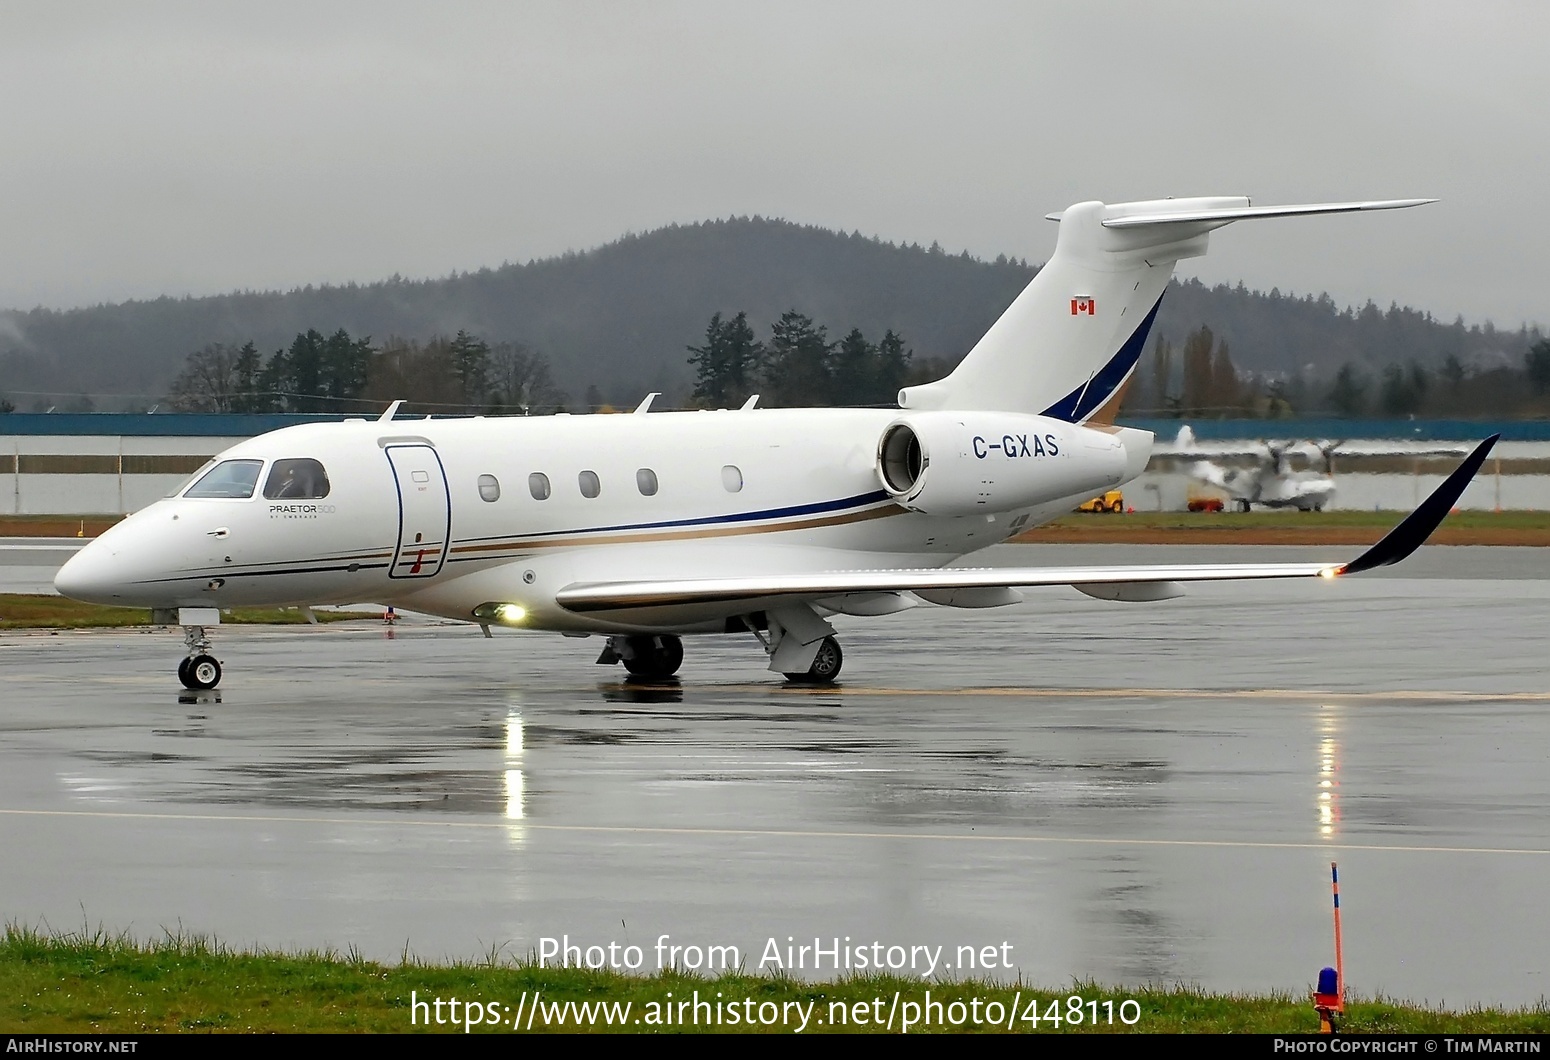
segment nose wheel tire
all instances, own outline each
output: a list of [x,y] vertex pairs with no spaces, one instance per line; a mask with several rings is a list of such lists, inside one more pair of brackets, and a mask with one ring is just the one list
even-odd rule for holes
[[839,643],[835,637],[827,636],[822,641],[811,667],[807,671],[798,673],[785,673],[785,677],[793,683],[814,684],[833,684],[843,667],[843,653]]
[[664,679],[674,676],[681,665],[683,658],[683,648],[681,639],[673,635],[631,637],[627,639],[628,655],[622,660],[628,672],[634,676],[655,679]]
[[212,656],[204,654],[183,659],[178,665],[178,675],[181,682],[186,688],[197,690],[206,690],[214,688],[220,681],[222,674],[220,663]]

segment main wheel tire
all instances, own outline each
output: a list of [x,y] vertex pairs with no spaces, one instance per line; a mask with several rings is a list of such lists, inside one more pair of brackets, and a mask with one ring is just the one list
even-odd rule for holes
[[784,675],[790,682],[810,684],[831,684],[835,682],[843,666],[843,653],[837,638],[827,635],[820,644],[812,665],[807,671],[798,673],[788,673]]
[[220,663],[212,656],[205,654],[185,660],[184,666],[180,667],[180,677],[187,688],[198,690],[206,690],[214,688],[220,681],[222,674]]
[[683,659],[682,639],[674,635],[628,637],[627,644],[630,649],[630,656],[622,660],[630,675],[648,678],[661,679],[672,677],[680,667]]
[[179,661],[177,672],[180,682],[187,688],[195,687],[190,683],[192,679],[189,673],[189,668],[192,661],[191,657],[185,657]]

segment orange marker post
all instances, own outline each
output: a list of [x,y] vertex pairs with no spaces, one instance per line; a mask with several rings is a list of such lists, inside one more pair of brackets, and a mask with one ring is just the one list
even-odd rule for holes
[[1331,862],[1335,954],[1338,991],[1338,1011],[1343,1013],[1345,992],[1345,980],[1343,972],[1343,952],[1342,947],[1340,902],[1337,863]]
[[1322,969],[1314,997],[1314,1007],[1320,1017],[1320,1033],[1334,1033],[1337,1017],[1343,1016],[1345,989],[1337,863],[1331,862],[1336,967]]

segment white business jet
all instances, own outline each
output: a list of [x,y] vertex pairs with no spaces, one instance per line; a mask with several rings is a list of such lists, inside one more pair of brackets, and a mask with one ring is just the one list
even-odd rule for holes
[[[1321,511],[1331,502],[1336,491],[1332,462],[1335,455],[1421,458],[1465,455],[1467,448],[1437,443],[1410,442],[1280,441],[1198,441],[1189,425],[1184,425],[1172,443],[1154,446],[1154,455],[1187,459],[1186,474],[1227,494],[1242,513],[1256,506]],[[1292,454],[1305,454],[1307,467],[1293,470]],[[1222,466],[1217,460],[1246,460],[1249,466]]]
[[1141,473],[1151,452],[1151,433],[1107,425],[1123,385],[1134,370],[1176,261],[1205,253],[1210,231],[1242,219],[1397,208],[1430,199],[1254,208],[1245,197],[1216,197],[1112,204],[1084,201],[1059,214],[1058,244],[1048,263],[949,376],[899,392],[900,409],[756,409],[648,414],[650,398],[631,416],[394,420],[397,404],[379,419],[288,427],[233,446],[172,496],[139,511],[85,547],[58,572],[56,588],[76,600],[152,608],[154,622],[185,627],[188,652],[178,672],[189,688],[213,688],[222,674],[206,633],[225,608],[240,605],[314,605],[367,600],[479,624],[605,637],[600,663],[622,662],[632,675],[667,679],[681,665],[683,635],[745,633],[759,639],[774,670],[794,681],[833,682],[843,662],[831,615],[885,615],[921,604],[985,608],[1018,602],[1023,587],[1067,585],[1106,600],[1147,601],[1176,597],[1186,581],[1338,576],[1400,560],[1429,535],[1483,461],[1490,439],[1388,537],[1352,562],[983,569],[948,565],[951,560],[1013,536]]

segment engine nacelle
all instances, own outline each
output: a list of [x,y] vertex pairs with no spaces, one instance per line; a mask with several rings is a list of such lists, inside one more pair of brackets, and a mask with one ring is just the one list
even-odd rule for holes
[[923,514],[953,516],[994,513],[1101,493],[1141,473],[1150,457],[1151,433],[1128,428],[1094,429],[1047,417],[988,411],[924,411],[904,414],[885,429],[878,444],[877,473],[884,488],[900,505]]

